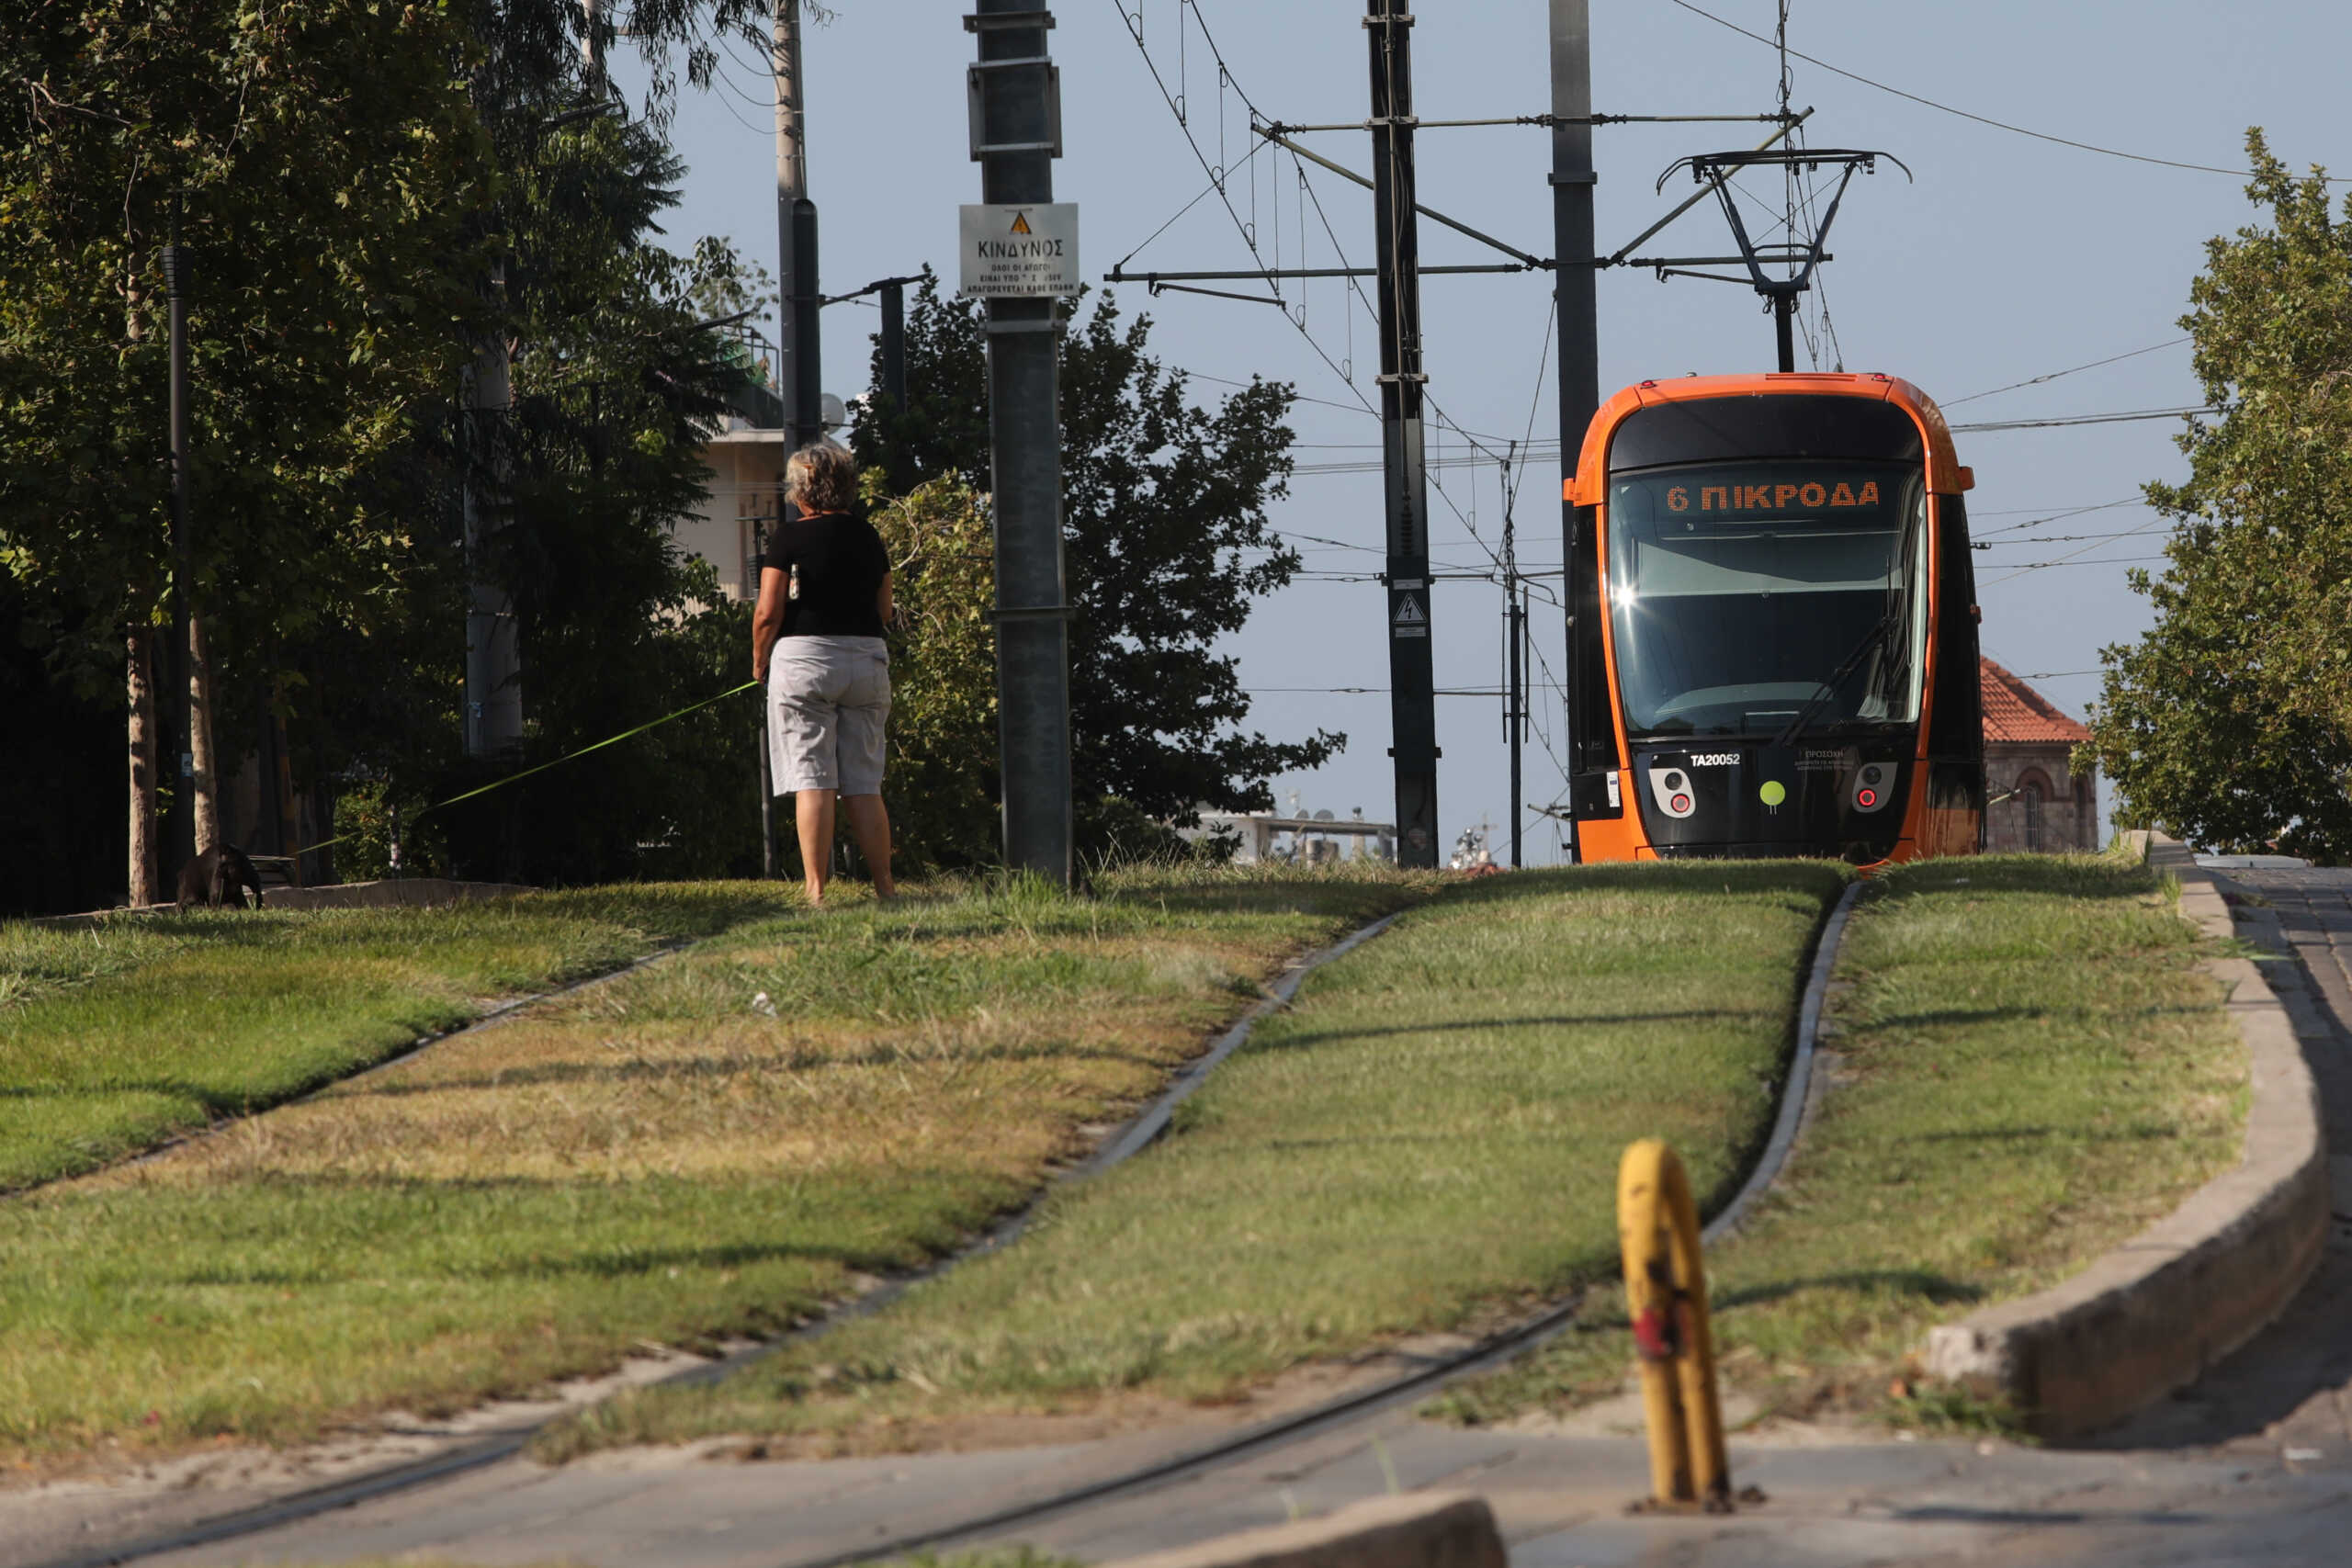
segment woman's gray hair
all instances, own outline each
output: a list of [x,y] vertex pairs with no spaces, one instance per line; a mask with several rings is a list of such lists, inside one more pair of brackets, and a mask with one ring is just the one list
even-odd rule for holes
[[846,449],[831,441],[820,439],[793,453],[786,468],[785,496],[805,513],[842,513],[852,509],[859,497],[855,460]]

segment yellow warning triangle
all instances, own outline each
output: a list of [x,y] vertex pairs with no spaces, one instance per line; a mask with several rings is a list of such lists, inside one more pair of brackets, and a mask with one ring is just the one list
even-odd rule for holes
[[1026,221],[1025,214],[1017,212],[1010,231],[1014,234],[1027,235],[1033,232]]

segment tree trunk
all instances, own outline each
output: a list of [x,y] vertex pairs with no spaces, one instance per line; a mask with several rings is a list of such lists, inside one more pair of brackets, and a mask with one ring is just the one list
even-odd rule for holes
[[187,618],[188,735],[187,741],[191,759],[190,795],[193,811],[194,852],[198,857],[217,847],[220,840],[212,716],[212,676],[206,652],[203,617],[191,604]]
[[290,884],[297,888],[304,886],[300,855],[299,806],[291,773],[288,728],[279,703],[284,700],[285,685],[282,674],[277,680],[267,721],[270,727],[278,808],[279,854],[290,857],[288,872]]
[[151,665],[151,632],[145,626],[135,626],[126,633],[128,720],[129,806],[128,904],[136,909],[150,907],[157,901],[156,854],[152,834],[154,822],[154,691]]

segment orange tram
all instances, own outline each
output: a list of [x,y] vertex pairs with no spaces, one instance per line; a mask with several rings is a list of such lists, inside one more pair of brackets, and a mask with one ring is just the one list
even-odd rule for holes
[[1580,861],[1799,856],[1839,858],[1863,867],[1978,849],[1984,795],[1976,606],[1964,494],[1973,487],[1939,410],[1914,385],[1880,374],[1776,373],[1645,381],[1610,399],[1591,423],[1565,496],[1573,508],[1568,560],[1571,811]]

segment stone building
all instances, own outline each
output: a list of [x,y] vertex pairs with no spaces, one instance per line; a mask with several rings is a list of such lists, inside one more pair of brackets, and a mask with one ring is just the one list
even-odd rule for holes
[[2089,735],[2084,725],[2063,713],[2023,681],[1989,659],[1980,661],[1988,804],[1984,818],[1984,849],[1991,852],[2096,851],[2099,831],[2095,770],[2074,773],[2071,761],[2073,748]]

